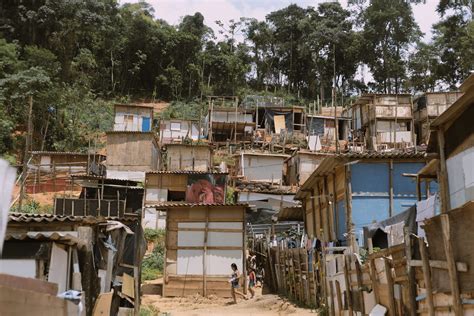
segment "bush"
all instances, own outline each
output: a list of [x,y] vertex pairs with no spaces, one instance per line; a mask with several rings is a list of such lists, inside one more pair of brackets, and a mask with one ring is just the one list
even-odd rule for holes
[[148,242],[154,242],[154,248],[151,254],[147,255],[144,259],[142,263],[142,280],[150,280],[158,278],[163,273],[164,261],[164,251],[165,247],[164,243],[165,231],[162,229],[152,229],[146,228],[144,232],[145,237]]

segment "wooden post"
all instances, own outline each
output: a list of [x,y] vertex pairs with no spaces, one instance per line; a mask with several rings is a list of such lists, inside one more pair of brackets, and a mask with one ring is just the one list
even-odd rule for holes
[[359,295],[360,304],[362,315],[365,315],[365,309],[364,300],[363,289],[362,291],[363,285],[363,279],[361,267],[359,262],[357,258],[354,255],[355,260],[353,261],[355,262],[356,274],[357,284]]
[[411,266],[412,254],[413,253],[412,248],[412,241],[411,236],[407,227],[405,227],[404,230],[405,249],[406,265],[407,272],[408,288],[409,297],[408,304],[408,308],[411,316],[415,316],[417,313],[417,306],[416,297],[417,289],[415,271],[414,267]]
[[423,238],[419,238],[419,248],[421,256],[422,262],[422,267],[425,285],[426,289],[427,301],[429,316],[435,316],[435,310],[433,300],[433,295],[431,279],[431,273],[426,245]]
[[376,304],[379,304],[380,302],[379,288],[378,285],[377,273],[374,259],[369,259],[370,273],[370,277],[372,284],[372,289],[374,292],[375,300]]
[[344,273],[345,283],[347,298],[348,305],[349,315],[353,315],[353,308],[351,292],[351,287],[349,271],[350,269],[350,259],[348,256],[344,256]]
[[391,266],[391,265],[388,258],[383,258],[388,289],[389,309],[389,316],[393,316],[397,315],[396,310],[396,305],[394,293],[394,283],[392,275]]
[[244,294],[247,294],[247,287],[248,289],[247,280],[247,254],[247,245],[246,240],[247,242],[246,233],[246,213],[245,209],[242,210],[243,216],[243,221],[242,219],[243,227],[243,232],[242,230],[243,236],[243,247],[244,257],[243,264],[244,284],[244,288],[243,290]]
[[331,305],[330,310],[330,315],[335,316],[335,305],[334,294],[333,281],[329,281],[330,298]]
[[[209,217],[209,207],[206,207],[205,222],[204,242],[203,261],[203,296],[207,298],[207,246],[208,235]],[[244,254],[244,256],[244,262],[246,259]],[[245,273],[244,276],[245,278]]]
[[449,185],[447,175],[447,169],[445,153],[445,144],[444,131],[441,129],[437,131],[437,135],[439,147],[439,169],[440,167],[439,174],[439,178],[441,203],[441,212],[444,213],[448,212],[451,209],[450,204]]
[[457,269],[452,246],[451,239],[450,227],[449,218],[447,214],[441,214],[441,221],[443,241],[445,254],[448,267],[449,280],[450,280],[451,293],[453,298],[453,306],[455,315],[459,316],[463,315],[463,308],[460,295],[459,282],[457,274]]
[[343,310],[342,297],[340,285],[339,281],[336,280],[335,282],[336,288],[336,292],[338,308],[338,315],[341,316],[343,315]]
[[390,159],[389,164],[389,217],[392,217],[394,212],[394,199],[393,180],[393,161],[394,160]]
[[352,241],[353,241],[352,234],[352,198],[351,179],[351,175],[350,166],[345,166],[345,178],[346,186],[345,190],[346,198],[346,227],[348,235],[348,243],[350,247],[351,251],[352,251],[353,246]]

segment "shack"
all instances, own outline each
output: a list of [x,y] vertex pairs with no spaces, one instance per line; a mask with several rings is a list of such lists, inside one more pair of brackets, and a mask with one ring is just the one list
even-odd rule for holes
[[284,177],[285,183],[290,186],[301,186],[317,168],[322,161],[331,154],[326,153],[314,152],[306,150],[301,149],[296,152],[290,157],[285,160]]
[[414,100],[414,118],[418,144],[428,144],[430,132],[430,123],[440,115],[462,95],[462,92],[458,91],[453,91],[449,92],[426,92]]
[[[104,314],[116,314],[122,308],[126,308],[134,305],[138,312],[140,289],[138,281],[140,276],[141,262],[144,252],[143,234],[139,217],[104,217],[66,216],[47,214],[36,214],[10,213],[0,267],[0,272],[18,276],[46,280],[56,285],[54,296],[72,289],[82,293],[82,299],[87,315],[92,315],[95,306],[105,295],[112,299],[106,300],[105,306],[100,305],[104,310]],[[112,285],[115,290],[111,292]]]
[[199,171],[204,172],[211,171],[213,166],[212,149],[208,144],[167,144],[160,147],[161,160],[160,158],[161,165],[160,170],[169,171],[177,171],[181,170],[190,171]]
[[364,94],[348,109],[349,115],[352,118],[353,142],[369,150],[382,151],[396,148],[400,149],[414,146],[415,142],[414,126],[411,95],[407,94]]
[[202,135],[201,130],[201,126],[200,122],[191,120],[180,120],[175,119],[171,120],[160,120],[160,134],[159,138],[161,144],[180,143],[186,140],[194,141],[198,141]]
[[111,178],[140,181],[144,180],[146,171],[157,170],[159,163],[159,149],[157,140],[153,132],[110,131],[106,133],[107,139],[107,159],[106,163],[107,169],[107,178]]
[[[193,295],[197,293],[204,296],[214,295],[220,297],[230,297],[229,274],[231,264],[235,263],[241,272],[246,276],[246,252],[245,215],[248,207],[244,204],[203,204],[176,203],[165,205],[155,205],[156,209],[166,212],[165,262],[164,273],[163,296],[168,297]],[[246,291],[246,278],[244,278],[243,290]]]
[[153,104],[141,103],[143,104],[116,104],[114,107],[114,131],[126,131],[149,132],[152,130],[153,118]]
[[169,202],[206,203],[225,203],[225,198],[227,177],[227,173],[215,173],[195,171],[154,171],[146,173],[145,184],[145,192],[144,205],[148,207],[152,205]]
[[455,101],[452,105],[430,124],[432,130],[428,147],[428,152],[436,153],[440,156],[436,163],[437,177],[440,187],[441,211],[446,212],[452,209],[460,207],[469,201],[474,200],[474,125],[472,121],[474,114],[474,74],[471,74],[459,88],[464,94]]
[[[417,184],[409,178],[402,175],[406,173],[415,173],[422,168],[429,159],[422,153],[386,152],[388,153],[350,153],[340,154],[324,159],[318,167],[297,192],[295,199],[302,201],[305,217],[306,230],[309,236],[315,237],[324,241],[338,241],[344,244],[352,245],[358,240],[360,245],[363,245],[363,227],[375,221],[380,221],[400,213],[417,202]],[[425,192],[424,187],[420,192]]]
[[256,181],[276,183],[282,183],[283,179],[283,169],[285,160],[290,157],[290,155],[259,152],[244,151],[239,154],[235,155],[236,165],[236,176],[242,180],[247,181]]
[[251,141],[255,127],[255,123],[253,120],[253,111],[236,107],[215,107],[211,106],[209,109],[209,113],[207,119],[208,125],[208,136],[209,142],[218,143],[232,142]]
[[282,107],[266,106],[264,107],[259,107],[255,113],[255,120],[257,129],[264,129],[267,134],[275,134],[280,135],[284,130],[284,133],[294,135],[305,135],[306,131],[306,121],[305,108],[298,106],[288,106]]
[[143,187],[138,186],[138,182],[129,180],[107,178],[103,177],[87,175],[75,175],[71,177],[71,181],[80,187],[80,192],[78,197],[56,196],[54,203],[54,214],[61,215],[86,216],[102,216],[106,217],[115,216],[121,217],[127,214],[131,215],[141,209],[144,191]]
[[[307,125],[308,141],[309,149],[315,151],[335,152],[337,148],[344,148],[348,140],[351,119],[347,117],[334,117],[315,114],[307,114],[307,119],[306,117]],[[336,147],[336,136],[338,143]]]
[[105,174],[105,167],[103,163],[105,160],[105,156],[100,154],[94,153],[64,152],[40,151],[34,151],[29,153],[31,154],[31,158],[28,164],[28,170],[26,180],[26,189],[27,193],[32,193],[57,192],[66,190],[73,191],[77,189],[69,180],[70,175],[87,173],[88,174],[101,175]]

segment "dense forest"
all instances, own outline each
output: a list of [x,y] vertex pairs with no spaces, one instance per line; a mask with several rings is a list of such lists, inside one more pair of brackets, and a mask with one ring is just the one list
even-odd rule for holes
[[[111,128],[112,102],[138,99],[173,101],[175,106],[185,110],[199,105],[205,95],[273,94],[290,98],[294,103],[305,104],[316,99],[330,100],[333,83],[341,96],[353,96],[366,91],[394,93],[456,88],[474,66],[474,43],[473,0],[457,1],[441,0],[436,8],[441,20],[432,26],[433,39],[426,43],[414,17],[410,1],[389,1],[381,0],[357,1],[346,9],[336,2],[324,2],[315,7],[303,8],[295,4],[268,14],[263,21],[246,18],[227,21],[204,21],[202,13],[184,16],[178,25],[170,25],[146,2],[119,5],[118,0],[39,0],[31,1],[7,0],[0,2],[0,155],[16,152],[23,147],[29,96],[33,99],[33,150],[80,150],[86,148],[92,134]],[[219,31],[215,34],[210,25]]]

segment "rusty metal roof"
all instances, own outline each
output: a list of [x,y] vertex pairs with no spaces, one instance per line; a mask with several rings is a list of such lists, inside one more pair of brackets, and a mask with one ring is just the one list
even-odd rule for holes
[[200,203],[178,202],[175,202],[169,201],[170,202],[165,202],[157,204],[151,205],[147,205],[144,207],[150,208],[165,209],[169,208],[182,207],[191,207],[189,208],[202,206],[221,207],[233,207],[238,206],[242,207],[249,208],[249,205],[246,203]]
[[220,172],[204,171],[180,170],[176,170],[174,171],[149,171],[145,173],[148,174],[211,174],[224,175],[228,175],[228,172]]
[[108,178],[104,176],[91,175],[83,174],[72,174],[71,177],[85,180],[97,180],[99,181],[104,180],[104,182],[108,182],[127,183],[132,183],[133,185],[137,185],[139,181],[134,180],[130,180],[114,178]]
[[74,152],[70,152],[50,151],[30,151],[30,154],[35,155],[60,155],[87,156],[92,156],[96,155],[97,156],[101,156],[105,157],[106,156],[98,153],[88,153]]
[[41,214],[19,213],[10,213],[8,223],[41,223],[64,222],[79,222],[87,224],[94,224],[104,222],[108,220],[116,220],[133,219],[137,217],[131,216],[119,218],[117,217],[105,217],[83,216],[62,215],[48,214]]

